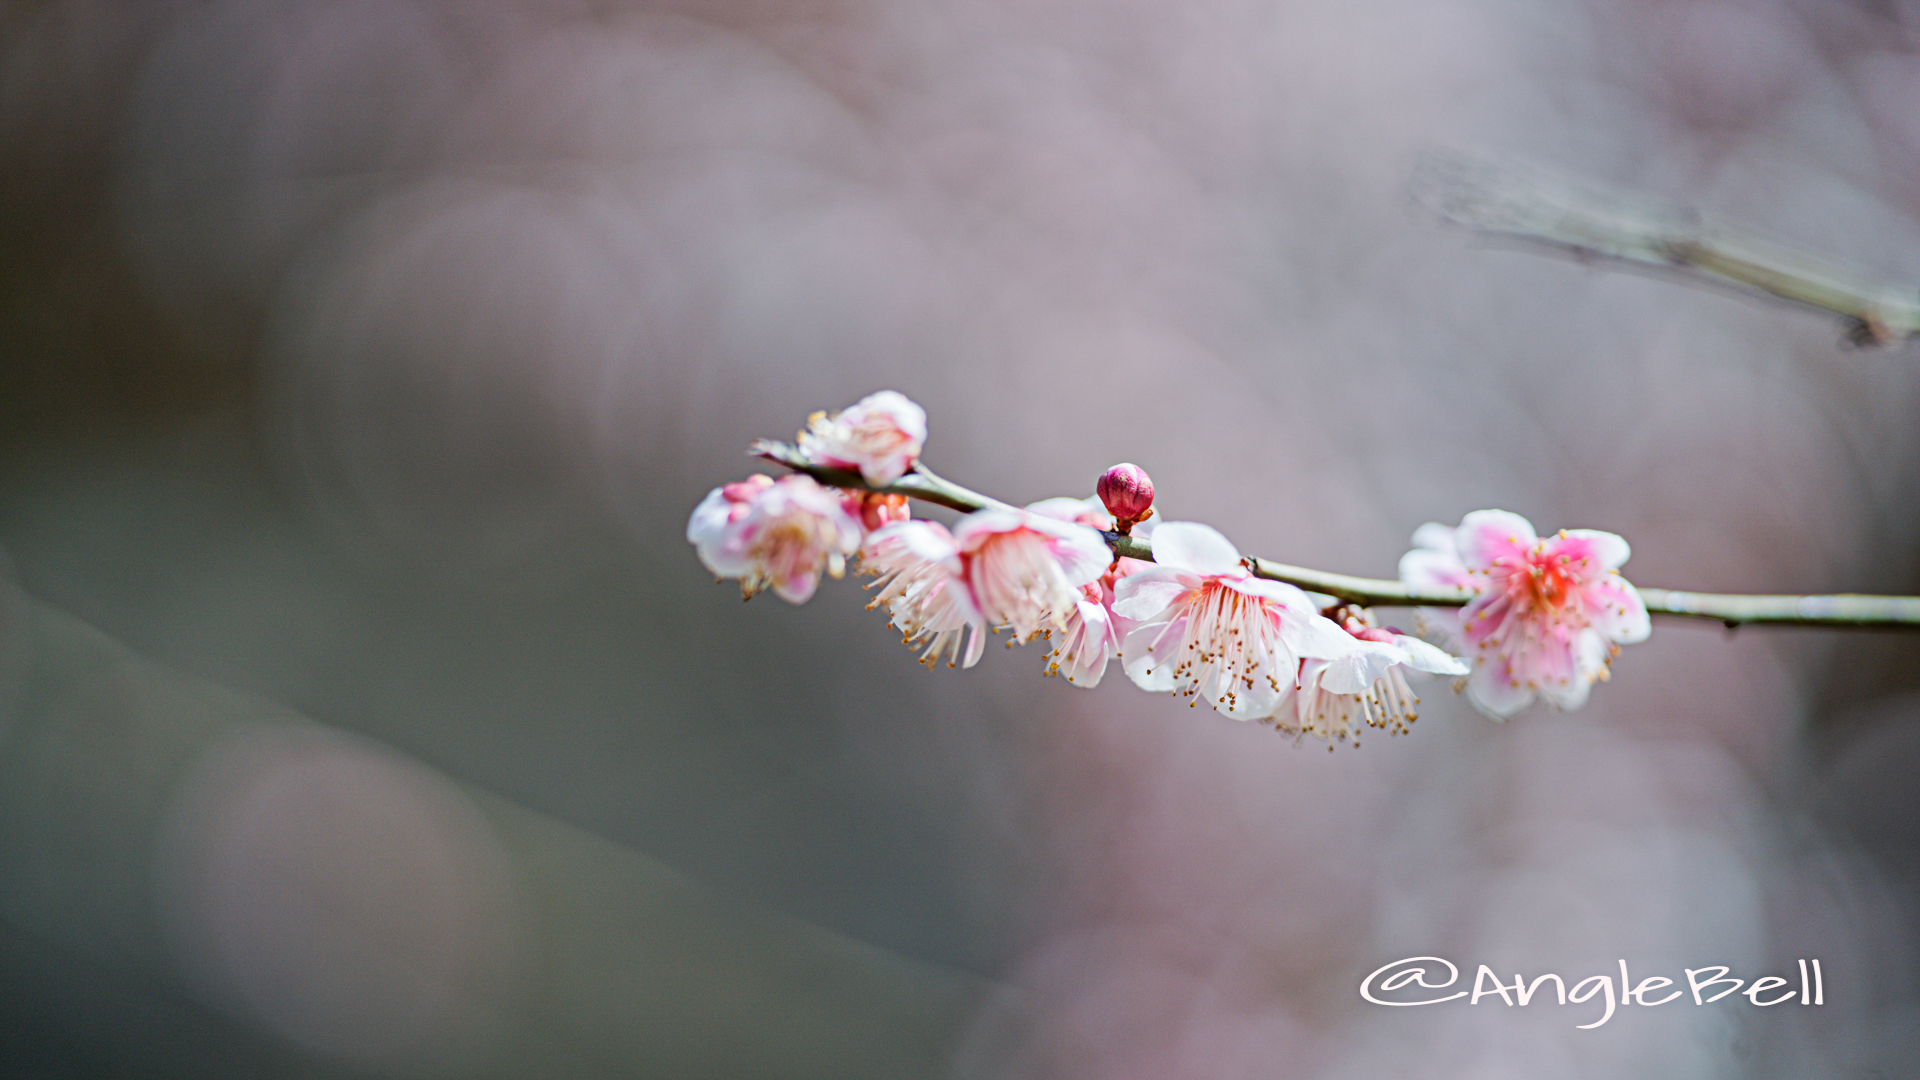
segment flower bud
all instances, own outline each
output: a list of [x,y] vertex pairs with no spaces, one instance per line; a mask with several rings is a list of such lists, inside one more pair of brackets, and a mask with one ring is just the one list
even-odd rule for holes
[[1153,484],[1145,471],[1133,464],[1123,463],[1109,468],[1098,480],[1096,490],[1098,497],[1115,520],[1116,529],[1124,532],[1134,523],[1144,519],[1150,514],[1154,496]]

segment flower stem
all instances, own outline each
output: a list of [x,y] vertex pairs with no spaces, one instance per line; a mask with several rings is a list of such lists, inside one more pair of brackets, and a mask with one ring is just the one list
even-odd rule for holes
[[[1650,614],[1720,621],[1730,628],[1746,624],[1836,628],[1920,630],[1920,597],[1860,595],[1757,595],[1700,593],[1651,588],[1637,588]],[[1461,607],[1475,595],[1466,589],[1412,585],[1393,580],[1364,578],[1321,571],[1250,557],[1246,561],[1255,576],[1290,584],[1352,604],[1394,607]],[[903,495],[963,512],[1013,507],[937,476],[921,464],[892,485],[871,486],[856,472],[810,463],[794,446],[762,439],[751,446],[751,455],[808,475],[831,486]],[[1153,561],[1150,542],[1143,536],[1102,532],[1114,555]]]

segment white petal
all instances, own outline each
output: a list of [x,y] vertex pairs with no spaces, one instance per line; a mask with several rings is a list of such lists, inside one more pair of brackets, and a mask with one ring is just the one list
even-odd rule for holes
[[1034,513],[1056,520],[1068,522],[1078,522],[1081,515],[1093,510],[1103,510],[1095,499],[1075,499],[1067,497],[1055,497],[1029,504],[1026,509]]
[[1076,587],[1088,584],[1100,578],[1115,558],[1100,532],[1084,525],[1058,522],[1037,516],[1032,519],[1047,526],[1038,531],[1050,533],[1057,538],[1052,549],[1069,584]]
[[964,659],[961,664],[962,668],[971,668],[980,660],[984,652],[986,633],[983,624],[977,621],[972,621],[968,625],[969,640]]
[[1241,684],[1234,687],[1235,699],[1232,703],[1214,702],[1219,711],[1235,719],[1246,721],[1271,717],[1279,711],[1293,690],[1298,668],[1297,661],[1285,656],[1279,658],[1285,665],[1285,671],[1276,671],[1266,662],[1259,663],[1251,672],[1252,686]]
[[727,524],[729,511],[732,504],[726,499],[722,488],[713,488],[695,509],[689,519],[686,535],[687,541],[697,545],[708,542],[718,534]]
[[1128,634],[1122,646],[1123,670],[1139,688],[1152,692],[1173,691],[1175,684],[1174,669],[1178,648],[1183,639],[1183,627],[1176,623],[1152,623],[1139,627]]
[[1204,575],[1245,576],[1246,572],[1240,563],[1241,553],[1224,535],[1211,527],[1200,523],[1171,521],[1161,523],[1151,536],[1155,562]]
[[1416,548],[1405,553],[1399,561],[1398,578],[1401,582],[1414,585],[1437,586],[1473,585],[1465,566],[1451,550],[1439,551],[1423,548]]
[[1429,522],[1420,526],[1410,539],[1416,549],[1428,549],[1449,554],[1455,554],[1455,528],[1436,522]]
[[1119,615],[1140,622],[1152,621],[1200,583],[1190,575],[1174,568],[1154,566],[1121,579],[1116,583],[1113,610]]
[[1288,608],[1282,615],[1282,639],[1300,658],[1320,658],[1329,659],[1344,656],[1361,642],[1329,619],[1319,615],[1304,616]]
[[1364,692],[1391,667],[1405,659],[1406,653],[1396,645],[1352,639],[1354,647],[1345,653],[1330,659],[1321,677],[1321,687],[1335,694],[1359,694]]
[[1246,595],[1258,597],[1307,616],[1317,615],[1320,609],[1303,590],[1288,583],[1247,576],[1221,581],[1224,586]]
[[1467,675],[1472,667],[1466,660],[1454,656],[1428,643],[1410,635],[1396,635],[1395,643],[1407,653],[1406,665],[1415,670],[1434,674]]
[[971,551],[992,534],[1012,531],[1024,527],[1033,516],[1017,509],[984,509],[964,515],[952,528],[952,536],[956,546],[962,551]]
[[1471,704],[1482,713],[1494,719],[1504,721],[1529,705],[1534,698],[1534,691],[1523,684],[1514,686],[1507,677],[1505,665],[1494,658],[1476,666],[1468,678],[1467,695]]

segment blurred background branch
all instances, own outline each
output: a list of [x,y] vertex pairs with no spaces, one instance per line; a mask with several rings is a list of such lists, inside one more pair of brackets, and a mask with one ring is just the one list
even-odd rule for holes
[[1611,261],[1666,274],[1678,280],[1711,284],[1843,316],[1854,344],[1891,345],[1920,333],[1920,289],[1884,283],[1857,269],[1766,238],[1751,230],[1705,217],[1699,212],[1633,193],[1608,190],[1519,164],[1437,150],[1425,153],[1410,182],[1414,198],[1446,220],[1487,235],[1558,250],[1584,261]]

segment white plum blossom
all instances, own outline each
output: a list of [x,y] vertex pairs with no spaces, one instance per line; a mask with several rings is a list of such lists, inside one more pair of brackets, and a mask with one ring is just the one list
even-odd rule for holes
[[994,508],[973,512],[957,522],[952,533],[973,607],[990,626],[1011,626],[1015,642],[1031,639],[1042,631],[1063,632],[1083,596],[1081,588],[1099,579],[1113,558],[1102,536],[1092,528],[1023,510]]
[[[1430,521],[1419,527],[1412,536],[1413,548],[1403,555],[1399,563],[1399,578],[1403,583],[1461,588],[1478,591],[1480,582],[1461,562],[1455,546],[1455,528]],[[1460,631],[1460,608],[1421,608],[1416,612],[1423,633],[1430,629],[1450,643],[1457,641]]]
[[925,409],[901,394],[891,390],[876,392],[832,416],[817,412],[809,418],[809,428],[798,435],[798,448],[814,463],[858,471],[869,485],[882,486],[893,483],[911,469],[921,452],[927,433]]
[[1420,547],[1401,560],[1401,580],[1417,584],[1465,584],[1478,594],[1448,624],[1476,664],[1466,684],[1470,701],[1486,715],[1505,720],[1539,697],[1565,711],[1585,704],[1593,681],[1604,680],[1617,645],[1644,641],[1651,629],[1647,610],[1637,591],[1617,571],[1631,553],[1626,541],[1615,534],[1591,530],[1562,530],[1542,540],[1526,519],[1506,511],[1490,510],[1469,513],[1455,531],[1430,523],[1415,535]]
[[[974,666],[984,650],[985,626],[974,607],[961,575],[962,563],[952,536],[939,522],[903,521],[885,526],[869,535],[861,549],[861,571],[878,576],[867,588],[880,590],[867,607],[887,605],[893,625],[903,633],[903,642],[910,644],[923,640],[928,643],[920,661],[930,668],[944,659],[948,666]],[[971,631],[962,661],[963,636]]]
[[1322,615],[1298,587],[1257,578],[1243,565],[1239,551],[1222,534],[1208,526],[1189,522],[1164,522],[1153,532],[1154,564],[1117,582],[1114,612],[1141,624],[1125,636],[1123,670],[1143,689],[1208,701],[1215,709],[1241,720],[1273,717],[1294,690],[1302,658],[1333,659],[1353,650],[1354,638]]
[[[1115,558],[1099,578],[1080,587],[1081,595],[1074,603],[1062,629],[1050,638],[1054,647],[1047,656],[1046,674],[1064,676],[1069,683],[1085,689],[1098,686],[1110,659],[1119,654],[1126,633],[1133,628],[1133,622],[1112,612],[1116,581],[1153,564],[1130,558]],[[1098,498],[1076,499],[1061,497],[1030,504],[1028,511],[1104,531],[1113,530],[1113,518]],[[1152,521],[1135,528],[1135,535],[1150,536]]]
[[712,490],[692,513],[686,534],[704,565],[720,578],[739,578],[744,598],[768,588],[789,603],[802,604],[813,595],[822,571],[838,579],[844,572],[846,557],[857,551],[861,542],[861,525],[847,512],[839,492],[823,487],[808,476],[794,473],[776,481],[762,474]]
[[1342,627],[1357,640],[1351,651],[1337,658],[1304,660],[1302,664],[1298,691],[1290,707],[1284,706],[1274,720],[1283,732],[1313,736],[1327,742],[1330,751],[1334,740],[1358,739],[1361,724],[1386,730],[1390,734],[1404,734],[1417,715],[1414,709],[1419,700],[1405,679],[1406,671],[1462,676],[1469,673],[1470,665],[1424,641],[1388,628],[1374,627],[1364,611],[1348,608]]

